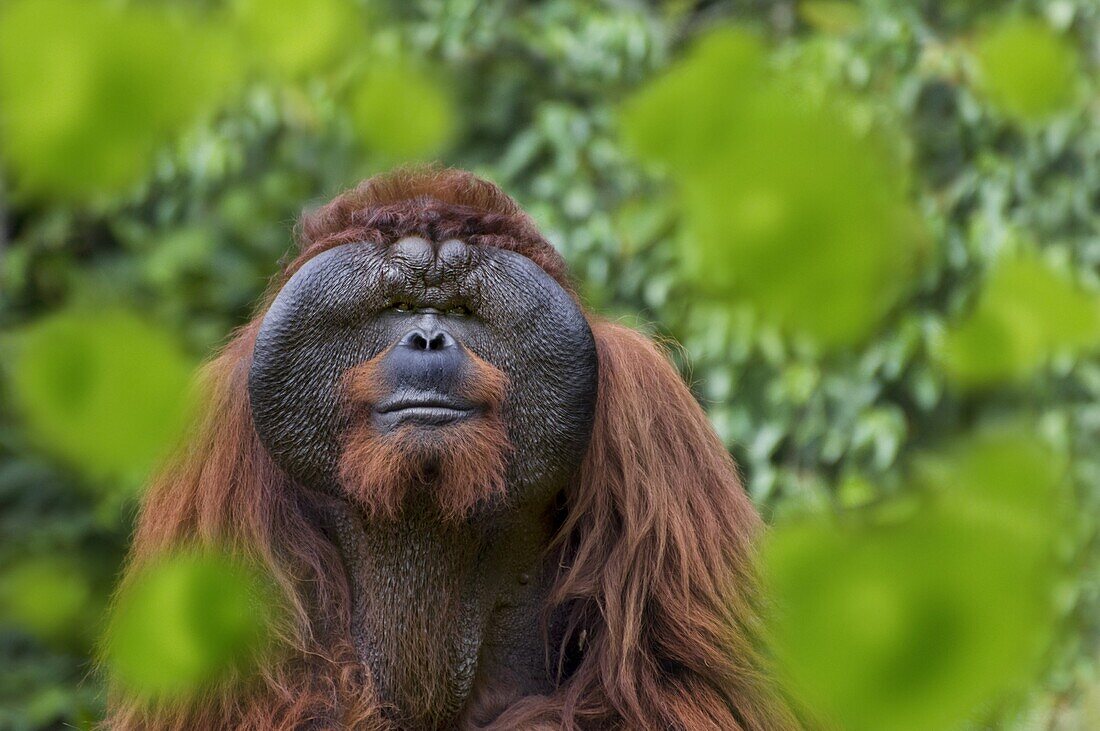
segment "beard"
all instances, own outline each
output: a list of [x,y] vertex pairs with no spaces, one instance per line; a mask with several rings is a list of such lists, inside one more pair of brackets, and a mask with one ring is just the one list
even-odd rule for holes
[[[371,421],[369,408],[356,408],[345,436],[338,469],[338,484],[371,518],[392,520],[399,517],[409,503],[428,504],[446,521],[457,521],[467,517],[478,507],[489,505],[505,496],[507,463],[512,448],[501,413],[507,380],[500,370],[477,358],[469,397],[482,406],[480,413],[460,421],[440,426],[405,424],[383,434]],[[352,404],[374,403],[377,387],[372,360],[350,372],[346,382]]]

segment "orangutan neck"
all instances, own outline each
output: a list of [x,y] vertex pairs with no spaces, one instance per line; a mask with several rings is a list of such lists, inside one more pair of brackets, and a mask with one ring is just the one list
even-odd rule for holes
[[453,723],[470,700],[478,676],[501,674],[485,666],[504,664],[520,685],[531,686],[531,677],[544,674],[545,660],[538,626],[515,618],[537,616],[545,591],[540,582],[538,564],[548,533],[536,525],[487,528],[464,523],[445,525],[425,510],[409,510],[398,522],[370,523],[356,510],[347,505],[334,520],[336,539],[347,565],[352,599],[352,638],[382,700],[394,706],[398,722],[417,728],[443,728]]

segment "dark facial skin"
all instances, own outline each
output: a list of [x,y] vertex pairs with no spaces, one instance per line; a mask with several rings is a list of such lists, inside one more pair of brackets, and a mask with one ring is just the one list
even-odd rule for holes
[[[256,343],[250,377],[250,395],[256,430],[272,457],[291,477],[324,497],[323,519],[345,558],[354,605],[352,634],[384,700],[396,705],[395,718],[408,728],[448,728],[458,723],[486,682],[514,686],[517,694],[546,692],[551,686],[537,617],[555,566],[544,566],[544,550],[554,529],[553,501],[575,475],[589,441],[596,395],[597,360],[591,332],[578,304],[549,276],[527,258],[506,250],[407,238],[388,246],[358,243],[336,247],[307,262],[280,291],[265,318]],[[482,405],[469,397],[474,356],[503,372],[508,381],[501,415],[510,445],[503,499],[481,501],[460,520],[443,520],[431,510],[431,500],[414,497],[394,519],[367,516],[342,488],[337,477],[344,437],[352,422],[343,399],[343,379],[349,371],[377,357],[378,398],[369,406],[371,424],[382,440],[405,428],[427,439],[482,416]]]

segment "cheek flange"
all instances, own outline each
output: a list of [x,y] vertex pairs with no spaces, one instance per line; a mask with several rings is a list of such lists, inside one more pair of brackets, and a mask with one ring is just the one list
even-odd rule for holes
[[378,248],[367,244],[354,244],[334,248],[315,257],[298,270],[278,293],[261,324],[254,349],[249,378],[250,400],[254,423],[262,443],[277,463],[295,479],[306,484],[325,486],[333,483],[341,416],[340,406],[340,379],[347,370],[375,356],[368,345],[381,337],[369,314],[380,305],[378,288],[368,284],[377,280],[383,263]]
[[507,405],[510,430],[515,451],[511,481],[525,489],[544,493],[559,490],[575,473],[586,450],[593,423],[596,399],[598,365],[594,341],[587,319],[574,298],[529,258],[507,250],[486,250],[486,264],[478,269],[476,280],[484,302],[480,311],[490,325],[484,348],[497,350],[495,364],[507,373],[511,386]]

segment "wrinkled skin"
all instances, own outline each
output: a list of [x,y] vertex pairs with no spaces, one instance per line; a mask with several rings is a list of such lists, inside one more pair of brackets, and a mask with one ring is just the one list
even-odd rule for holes
[[[354,599],[352,636],[394,718],[411,727],[438,728],[455,724],[476,700],[480,678],[508,678],[518,695],[546,693],[552,686],[539,616],[555,567],[541,565],[544,550],[555,528],[555,498],[575,475],[589,440],[596,397],[597,358],[588,322],[574,298],[531,260],[511,251],[409,237],[388,246],[356,242],[329,250],[308,261],[281,289],[265,317],[254,350],[249,389],[255,427],[267,451],[290,476],[320,496],[322,518],[344,558]],[[369,515],[348,495],[337,477],[344,435],[354,427],[344,399],[344,380],[355,367],[377,358],[378,395],[367,416],[380,439],[391,438],[400,428],[425,441],[465,420],[483,418],[467,394],[474,356],[503,372],[508,381],[501,415],[510,445],[503,496],[480,501],[458,520],[445,520],[433,510],[430,480],[392,519]]]

